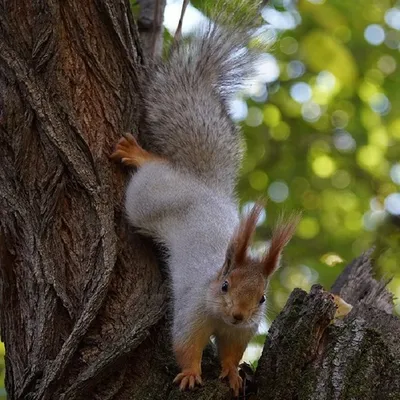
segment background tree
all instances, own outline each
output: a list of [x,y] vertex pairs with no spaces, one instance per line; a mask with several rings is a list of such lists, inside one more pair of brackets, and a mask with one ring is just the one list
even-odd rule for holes
[[[0,75],[1,111],[0,140],[1,258],[1,335],[6,344],[7,388],[10,399],[42,399],[211,398],[230,398],[227,386],[210,379],[219,373],[211,356],[206,363],[207,388],[191,394],[180,394],[170,385],[176,369],[169,347],[168,330],[165,318],[167,294],[164,270],[157,265],[152,244],[129,229],[121,213],[122,190],[125,177],[120,168],[110,163],[107,157],[121,132],[129,130],[137,131],[140,118],[140,95],[139,76],[144,60],[129,5],[126,1],[96,0],[63,2],[34,0],[30,2],[0,2]],[[326,359],[334,369],[335,344],[351,332],[364,332],[365,341],[356,345],[352,339],[347,344],[354,350],[353,359],[340,361],[345,373],[358,378],[369,365],[381,384],[373,388],[394,396],[399,392],[394,379],[399,373],[396,355],[398,321],[385,313],[391,310],[391,297],[378,285],[366,287],[372,294],[365,299],[362,290],[352,298],[352,302],[364,301],[345,325],[329,325],[334,312],[333,303],[328,294],[315,287],[308,297],[304,292],[295,291],[285,311],[275,323],[257,374],[261,392],[273,387],[283,396],[310,396],[316,382],[327,382],[329,390],[346,390],[349,397],[360,385],[344,379],[342,384],[315,374],[316,367]],[[290,144],[305,152],[299,141],[278,141],[270,124],[277,110],[248,103],[259,109],[271,129],[262,131],[254,145],[248,138],[249,160],[254,159],[253,169],[247,163],[243,182],[250,181],[249,191],[243,191],[245,201],[270,187],[258,167],[264,158],[253,154],[256,147],[265,150],[268,143],[285,152]],[[316,259],[311,234],[304,238],[304,231],[315,231],[315,224],[308,218],[308,227],[302,228],[296,245],[299,263],[305,258],[300,249],[309,248],[308,259]],[[275,166],[265,171],[285,180],[284,171],[302,172],[294,162],[304,158],[282,154],[288,168],[280,168],[279,159],[265,157]],[[281,334],[295,319],[298,323],[291,333],[305,339],[290,348]],[[287,382],[292,371],[306,371],[310,379],[306,381],[301,374],[293,374],[289,385],[280,386],[279,382]],[[368,354],[367,349],[372,349],[368,365],[357,355]],[[281,126],[283,111],[279,110],[277,127]],[[364,385],[362,394],[376,392]],[[292,122],[304,123],[296,113]],[[317,176],[314,184],[328,181]],[[369,273],[363,278],[372,285]],[[314,327],[305,336],[305,327]],[[267,213],[275,213],[273,203]],[[339,235],[343,247],[348,242]],[[362,281],[355,289],[365,288]],[[271,96],[271,105],[278,104]],[[369,262],[361,259],[360,266]],[[247,135],[255,135],[251,128]],[[246,120],[251,121],[251,111]],[[342,284],[337,291],[347,287]]]

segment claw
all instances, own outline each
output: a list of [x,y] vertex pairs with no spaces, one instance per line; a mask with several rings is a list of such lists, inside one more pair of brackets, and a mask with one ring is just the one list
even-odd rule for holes
[[240,376],[238,371],[236,367],[228,367],[223,369],[221,373],[219,378],[222,379],[228,378],[229,385],[232,390],[233,390],[235,397],[239,397],[239,392],[243,385],[243,380]]
[[138,145],[136,140],[133,136],[133,135],[127,132],[125,132],[122,134],[125,139],[132,144],[137,146]]
[[149,152],[145,150],[139,145],[134,137],[129,133],[124,133],[122,138],[118,141],[115,151],[110,155],[111,160],[120,161],[124,164],[139,167],[148,162],[155,161],[166,161],[159,156]]
[[202,385],[202,380],[200,375],[198,372],[190,370],[186,370],[188,371],[183,371],[177,375],[173,381],[173,383],[178,383],[181,391],[188,389],[194,389],[195,385]]

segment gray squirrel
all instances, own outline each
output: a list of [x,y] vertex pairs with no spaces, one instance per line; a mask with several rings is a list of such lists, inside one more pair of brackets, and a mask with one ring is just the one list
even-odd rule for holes
[[[238,365],[265,312],[265,294],[270,276],[277,269],[282,250],[294,233],[297,221],[296,216],[280,221],[273,231],[268,252],[259,258],[249,255],[248,250],[262,207],[257,203],[248,215],[240,219],[237,200],[234,191],[242,156],[240,131],[229,116],[227,102],[230,95],[253,73],[257,51],[247,47],[252,39],[253,18],[244,16],[233,28],[227,28],[223,16],[208,25],[201,34],[175,47],[166,62],[155,65],[146,77],[143,99],[145,108],[144,127],[141,133],[141,147],[132,135],[126,134],[118,143],[111,158],[138,168],[130,180],[126,191],[125,208],[130,223],[166,246],[168,250],[168,265],[171,278],[173,303],[173,321],[172,336],[174,352],[181,371],[174,380],[182,390],[202,384],[201,373],[202,353],[211,336],[215,337],[222,368],[221,378],[228,378],[229,384],[237,397],[243,381],[238,372]],[[245,11],[238,9],[238,16]]]

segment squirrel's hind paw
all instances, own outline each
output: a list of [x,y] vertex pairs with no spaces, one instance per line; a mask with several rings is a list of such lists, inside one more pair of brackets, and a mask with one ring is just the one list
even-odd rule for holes
[[221,371],[220,379],[223,379],[228,378],[230,388],[233,390],[235,397],[239,397],[239,390],[242,388],[243,384],[243,380],[240,376],[238,371],[236,367],[225,367],[227,368],[223,368],[222,373]]
[[188,370],[187,371],[183,371],[176,376],[173,382],[174,383],[178,383],[179,385],[180,390],[192,389],[194,388],[196,384],[201,385],[202,385],[202,381],[201,377],[196,371]]

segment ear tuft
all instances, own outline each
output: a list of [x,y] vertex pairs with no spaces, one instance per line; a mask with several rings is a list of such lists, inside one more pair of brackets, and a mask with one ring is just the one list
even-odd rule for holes
[[236,265],[242,264],[245,260],[247,256],[247,251],[256,228],[257,222],[265,206],[261,203],[256,203],[253,207],[250,212],[247,216],[243,217],[235,234],[233,242],[234,250],[234,261]]
[[282,215],[278,221],[273,231],[272,237],[270,242],[270,246],[267,252],[262,261],[263,265],[264,275],[268,278],[278,268],[279,264],[280,257],[283,249],[292,237],[301,218],[301,213],[294,213],[285,220]]

